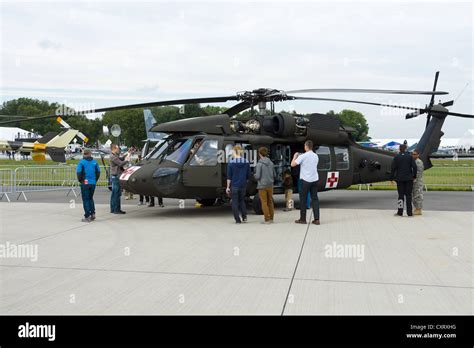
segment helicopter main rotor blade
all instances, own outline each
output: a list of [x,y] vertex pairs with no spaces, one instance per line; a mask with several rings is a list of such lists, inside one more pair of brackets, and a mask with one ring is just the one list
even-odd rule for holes
[[283,93],[289,94],[302,93],[321,93],[326,92],[337,93],[341,92],[342,93],[370,93],[393,94],[416,95],[445,95],[449,92],[439,91],[426,91],[404,90],[396,90],[374,89],[356,89],[334,88],[329,89],[302,89],[298,90],[284,91]]
[[[4,124],[8,124],[26,121],[31,121],[47,119],[56,118],[59,116],[55,115],[38,116],[34,117],[27,116],[13,115],[6,115],[9,117],[23,117],[23,118],[11,120],[3,121],[0,122],[0,125]],[[67,117],[67,115],[63,116],[66,117]]]
[[210,103],[225,102],[234,100],[238,100],[238,96],[232,95],[234,96],[215,97],[193,98],[162,101],[144,103],[124,105],[120,106],[107,107],[90,110],[80,111],[80,113],[85,114],[101,112],[121,110],[152,107],[161,106],[176,105],[189,104]]
[[228,109],[223,113],[229,115],[227,116],[232,116],[237,114],[245,110],[246,110],[252,106],[250,102],[245,101],[240,103],[239,103]]
[[302,97],[288,96],[294,100],[307,100],[328,101],[342,102],[349,103],[353,103],[369,105],[380,106],[385,107],[398,108],[410,110],[414,110],[418,112],[422,112],[425,110],[419,108],[407,106],[399,105],[387,104],[374,102],[362,101],[355,100],[341,99],[329,98],[307,97]]
[[434,110],[429,111],[433,114],[437,114],[435,113],[441,114],[445,114],[458,117],[467,118],[474,118],[474,115],[470,114],[465,114],[461,113],[451,112],[450,111],[445,113],[445,112],[436,111]]
[[[431,110],[428,108],[419,108],[407,106],[399,105],[387,104],[372,102],[352,100],[342,99],[328,98],[306,97],[297,97],[289,96],[290,98],[298,100],[306,100],[329,101],[352,103],[371,105],[378,106],[394,108],[398,108],[410,110],[414,110],[418,115],[428,112],[428,111],[433,114],[440,114],[466,118],[474,118],[474,115],[468,114],[459,113],[448,111],[441,111]],[[454,102],[450,101],[445,103],[440,104],[444,106],[450,106]]]
[[24,118],[26,119],[31,118],[35,118],[35,116],[31,116],[17,115],[0,115],[0,118]]
[[153,107],[159,106],[176,105],[190,104],[209,103],[214,103],[231,101],[235,101],[240,99],[235,95],[233,96],[215,97],[195,98],[161,101],[145,103],[124,105],[120,106],[107,107],[95,109],[85,110],[80,110],[75,112],[74,115],[50,115],[34,117],[14,115],[8,117],[23,117],[25,118],[15,120],[1,121],[0,124],[7,124],[30,120],[38,120],[51,118],[55,118],[59,116],[65,116],[83,115],[93,113],[131,109]]

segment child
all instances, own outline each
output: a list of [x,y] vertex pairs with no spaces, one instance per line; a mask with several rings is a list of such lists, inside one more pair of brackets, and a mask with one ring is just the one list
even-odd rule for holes
[[293,198],[293,181],[290,169],[286,169],[283,173],[283,185],[285,197],[286,205],[284,211],[290,211],[292,210],[294,206],[292,196]]

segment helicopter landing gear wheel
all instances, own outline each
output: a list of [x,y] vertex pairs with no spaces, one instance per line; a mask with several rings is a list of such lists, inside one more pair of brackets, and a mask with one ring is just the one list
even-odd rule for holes
[[260,198],[258,194],[256,194],[253,199],[252,204],[253,209],[256,215],[263,215],[263,211],[262,209],[261,202]]
[[214,198],[212,199],[197,199],[196,201],[199,203],[204,207],[209,207],[214,205],[216,201],[216,199]]

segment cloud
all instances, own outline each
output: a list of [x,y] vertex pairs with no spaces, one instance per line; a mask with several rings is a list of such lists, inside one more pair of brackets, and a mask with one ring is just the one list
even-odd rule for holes
[[[438,89],[449,91],[453,99],[472,78],[473,40],[472,3],[420,2],[294,2],[286,1],[247,2],[124,2],[101,1],[95,2],[2,3],[2,100],[23,96],[37,96],[52,101],[64,98],[87,102],[92,99],[97,107],[163,99],[225,95],[261,87],[284,89],[339,87],[401,89],[431,89],[435,71],[441,71]],[[417,137],[424,128],[424,122],[416,120],[404,121],[403,117],[383,115],[379,108],[347,104],[304,102],[292,103],[299,112],[313,112],[353,108],[364,113],[369,121],[371,137]],[[336,98],[340,97],[387,102],[428,103],[430,98],[363,95],[330,95]],[[461,136],[467,128],[474,128],[470,120],[448,119],[444,128],[447,137]],[[459,112],[472,113],[472,83],[452,109]],[[281,103],[276,108],[286,109],[289,104]]]
[[38,46],[46,50],[51,49],[57,50],[61,48],[62,46],[60,43],[54,42],[48,39],[45,39],[38,42]]

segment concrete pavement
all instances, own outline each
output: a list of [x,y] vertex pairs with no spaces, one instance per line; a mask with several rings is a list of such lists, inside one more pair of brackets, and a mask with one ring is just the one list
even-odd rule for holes
[[299,213],[277,211],[274,225],[260,225],[261,216],[250,215],[248,224],[234,225],[230,212],[226,207],[196,208],[190,203],[182,210],[171,200],[165,201],[166,208],[126,206],[127,214],[120,216],[108,213],[108,205],[97,205],[98,220],[89,224],[80,222],[82,205],[50,203],[5,203],[0,206],[0,245],[38,245],[37,262],[26,258],[0,257],[0,314],[320,314],[473,314],[473,212],[426,211],[424,217],[393,217],[391,210],[322,208],[322,226],[293,224]]
[[[373,190],[369,191],[365,190],[332,190],[318,193],[322,208],[347,209],[374,209],[393,210],[396,206],[397,195],[396,191]],[[430,191],[424,192],[425,202],[424,200],[425,209],[439,211],[474,211],[474,192],[470,191]],[[27,198],[29,203],[68,203],[73,199],[80,202],[80,190],[76,188],[75,191],[79,196],[75,197],[70,191],[67,196],[68,190],[50,191],[30,192],[26,193]],[[110,197],[110,193],[106,187],[97,188],[94,196],[96,203],[108,204]],[[284,199],[283,195],[274,195],[276,206],[284,208]],[[12,202],[24,202],[23,196],[17,200],[17,195],[9,195]],[[135,199],[130,201],[124,200],[122,204],[137,204],[139,195],[135,195]],[[194,205],[194,200],[187,200],[186,205]],[[175,200],[168,200],[171,204],[177,205]],[[298,202],[298,196],[296,193],[293,198]],[[4,197],[3,202],[7,202]]]

